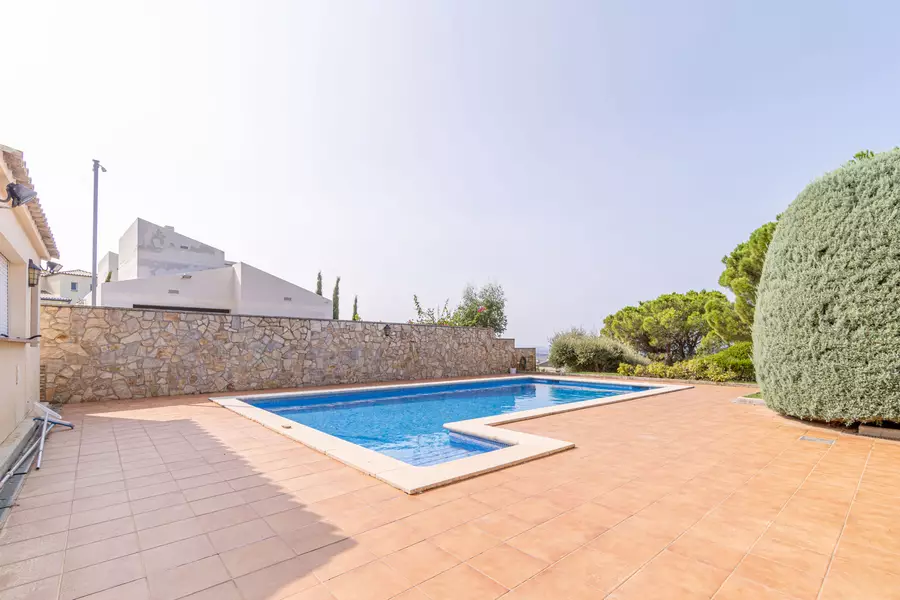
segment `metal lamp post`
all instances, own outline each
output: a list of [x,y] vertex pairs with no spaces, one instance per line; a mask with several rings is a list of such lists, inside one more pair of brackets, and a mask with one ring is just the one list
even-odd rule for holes
[[97,273],[97,256],[98,234],[98,192],[99,170],[106,172],[106,168],[102,166],[98,160],[94,159],[93,162],[93,239],[91,299],[91,305],[96,307]]

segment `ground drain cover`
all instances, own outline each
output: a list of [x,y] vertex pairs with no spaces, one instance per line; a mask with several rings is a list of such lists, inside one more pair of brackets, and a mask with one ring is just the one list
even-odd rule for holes
[[807,441],[826,444],[831,446],[834,442],[834,439],[828,439],[813,437],[804,435],[799,438],[802,441]]

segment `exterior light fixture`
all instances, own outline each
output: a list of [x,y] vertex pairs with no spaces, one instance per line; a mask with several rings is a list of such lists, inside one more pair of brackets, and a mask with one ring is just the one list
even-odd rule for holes
[[385,337],[389,337],[391,333],[391,328],[389,324],[386,324],[383,330],[384,335]]
[[29,258],[28,269],[28,287],[36,287],[39,282],[42,269],[37,265]]
[[192,275],[187,273],[185,273],[181,275],[181,279],[191,279],[192,277]]
[[25,204],[33,200],[37,197],[37,193],[33,190],[21,184],[15,183],[11,183],[6,186],[7,199],[2,202],[8,202],[11,204],[2,208],[15,208]]
[[64,267],[60,264],[52,261],[47,261],[47,270],[52,274],[58,273]]

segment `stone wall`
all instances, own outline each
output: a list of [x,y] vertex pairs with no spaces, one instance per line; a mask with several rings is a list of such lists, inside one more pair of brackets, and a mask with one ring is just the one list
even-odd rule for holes
[[497,339],[489,329],[284,318],[106,308],[44,306],[41,317],[41,360],[46,372],[46,400],[53,402],[74,402],[246,390],[500,374],[518,366],[521,356],[530,357],[529,369],[534,370],[534,349],[516,349],[512,339]]

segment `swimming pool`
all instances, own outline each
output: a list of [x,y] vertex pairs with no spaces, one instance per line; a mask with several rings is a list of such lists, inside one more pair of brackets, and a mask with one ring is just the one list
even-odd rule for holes
[[433,385],[377,387],[353,390],[315,393],[261,400],[243,399],[250,405],[327,434],[417,467],[433,466],[506,448],[509,444],[453,432],[443,426],[448,423],[556,406],[651,390],[654,386],[637,386],[529,377],[520,377]]

